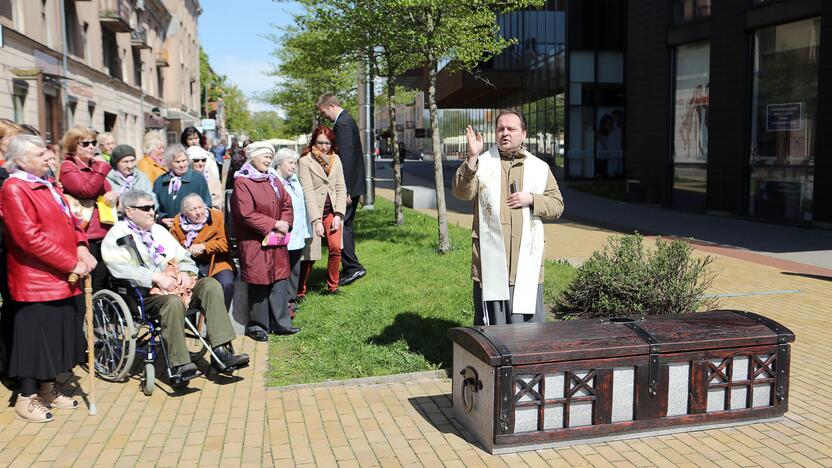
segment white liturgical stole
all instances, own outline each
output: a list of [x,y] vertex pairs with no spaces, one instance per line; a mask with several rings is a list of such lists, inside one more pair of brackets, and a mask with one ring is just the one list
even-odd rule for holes
[[[478,180],[479,230],[479,241],[481,266],[480,275],[483,301],[512,300],[512,313],[530,315],[535,314],[539,273],[544,250],[544,231],[542,222],[538,216],[532,215],[530,207],[522,208],[522,231],[513,298],[509,295],[509,273],[506,261],[506,255],[500,219],[500,207],[509,194],[501,194],[501,163],[498,149],[495,145],[488,151],[479,156],[476,176]],[[522,191],[539,194],[543,194],[545,190],[549,169],[545,163],[530,153],[524,152],[525,157],[524,164]]]

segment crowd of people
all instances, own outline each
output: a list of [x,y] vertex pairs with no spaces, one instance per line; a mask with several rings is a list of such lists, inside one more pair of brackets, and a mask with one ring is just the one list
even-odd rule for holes
[[232,305],[236,275],[247,284],[249,315],[244,334],[256,341],[268,341],[269,334],[290,335],[300,331],[292,322],[310,288],[309,276],[325,242],[328,248],[326,294],[339,294],[340,288],[367,274],[355,254],[352,222],[364,185],[363,154],[355,122],[332,95],[322,95],[315,107],[333,122],[333,128],[318,126],[300,155],[290,148],[277,149],[268,142],[254,142],[235,152],[218,145],[209,151],[200,132],[192,126],[183,131],[180,144],[169,144],[161,133],[147,132],[140,151],[117,141],[113,135],[77,125],[65,131],[59,148],[46,143],[35,128],[0,119],[0,214],[3,250],[0,254],[0,328],[3,375],[19,389],[14,412],[28,422],[51,422],[54,410],[77,408],[79,403],[55,384],[58,376],[69,372],[85,358],[83,279],[89,275],[95,291],[109,287],[113,280],[131,280],[149,292],[143,303],[148,314],[158,314],[172,374],[195,370],[185,344],[184,319],[186,309],[197,308],[204,312],[208,341],[215,355],[231,368],[248,362],[248,355],[235,353],[231,342],[236,337],[228,313]]

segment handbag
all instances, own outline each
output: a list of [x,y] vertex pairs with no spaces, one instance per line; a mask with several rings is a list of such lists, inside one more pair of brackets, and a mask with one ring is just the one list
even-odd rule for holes
[[274,247],[287,246],[290,240],[291,233],[282,234],[275,231],[270,231],[262,241],[262,247]]
[[81,221],[81,228],[86,229],[90,222],[96,206],[96,199],[79,199],[65,193],[64,194],[72,214]]
[[113,225],[117,220],[117,214],[115,208],[106,202],[103,196],[99,196],[97,200],[96,205],[99,211],[99,220],[102,225]]

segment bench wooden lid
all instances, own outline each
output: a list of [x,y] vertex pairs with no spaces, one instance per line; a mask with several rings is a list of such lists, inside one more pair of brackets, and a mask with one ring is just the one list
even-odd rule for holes
[[649,354],[756,346],[792,342],[795,338],[792,332],[775,321],[753,313],[733,310],[718,310],[705,312],[679,315],[651,316],[630,323],[596,319],[589,320],[550,322],[533,324],[451,328],[448,333],[450,339],[491,366],[532,364],[587,359],[609,358]]

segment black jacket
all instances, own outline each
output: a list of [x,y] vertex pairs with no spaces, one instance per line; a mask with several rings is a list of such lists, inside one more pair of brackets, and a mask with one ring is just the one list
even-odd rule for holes
[[336,135],[336,142],[338,149],[338,154],[343,166],[347,194],[352,197],[357,197],[363,195],[365,191],[366,182],[364,156],[358,128],[352,116],[345,109],[336,120],[333,129]]

